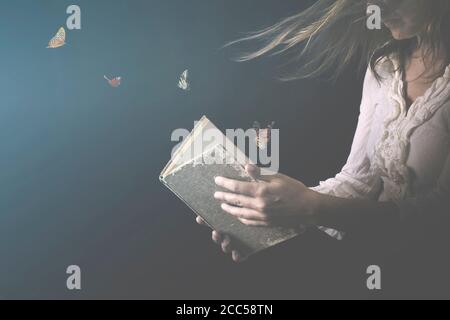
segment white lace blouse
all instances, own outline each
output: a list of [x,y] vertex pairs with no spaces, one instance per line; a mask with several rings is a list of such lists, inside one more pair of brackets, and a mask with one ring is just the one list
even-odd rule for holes
[[[340,173],[335,177],[322,182],[312,190],[343,198],[364,198],[382,201],[392,201],[397,204],[403,218],[413,214],[424,213],[433,209],[449,208],[450,188],[450,64],[446,69],[444,75],[436,80],[423,96],[417,99],[408,110],[404,97],[404,81],[397,60],[391,57],[383,60],[377,68],[384,81],[379,83],[369,68],[365,77],[359,121],[350,155],[347,162]],[[342,234],[329,229],[323,230],[339,239]]]

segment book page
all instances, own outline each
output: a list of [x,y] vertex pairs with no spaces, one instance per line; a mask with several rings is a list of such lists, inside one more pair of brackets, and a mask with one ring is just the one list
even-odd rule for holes
[[162,178],[166,177],[176,171],[179,167],[191,162],[193,159],[197,159],[207,151],[216,146],[221,145],[226,149],[228,153],[233,155],[236,162],[242,165],[250,162],[243,152],[229,139],[208,119],[204,115],[196,124],[194,128],[190,134],[180,146],[174,154],[166,167],[161,174]]

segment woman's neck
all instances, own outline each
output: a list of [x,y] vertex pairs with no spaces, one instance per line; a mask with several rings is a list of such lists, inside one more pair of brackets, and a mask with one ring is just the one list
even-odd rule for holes
[[439,52],[434,53],[429,47],[423,45],[415,49],[411,54],[407,60],[405,65],[406,77],[406,81],[411,82],[415,81],[432,82],[443,74],[448,63],[447,53],[443,45],[439,46]]
[[433,51],[423,48],[416,48],[406,60],[404,65],[403,80],[405,84],[404,98],[406,103],[407,109],[421,96],[423,96],[435,80],[443,75],[447,62],[446,56],[443,51],[436,54],[429,54]]

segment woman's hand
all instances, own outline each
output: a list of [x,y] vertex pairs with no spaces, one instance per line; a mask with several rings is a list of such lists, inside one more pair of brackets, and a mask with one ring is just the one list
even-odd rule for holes
[[[231,254],[233,261],[234,261],[238,263],[242,262],[247,258],[243,256],[238,252],[239,251],[233,249],[229,236],[225,235],[221,235],[221,234],[214,230],[212,232],[212,238],[215,243],[221,246],[222,251],[226,254]],[[201,225],[206,226],[206,224],[203,219],[199,216],[197,216],[196,221],[197,223]]]
[[[215,182],[219,186],[232,192],[217,192],[213,195],[217,200],[222,201],[222,209],[228,213],[238,218],[242,223],[252,226],[276,226],[301,227],[306,224],[314,223],[314,213],[315,209],[316,193],[310,190],[301,182],[280,174],[269,176],[261,177],[259,168],[250,164],[245,168],[249,174],[256,182],[245,182],[218,177]],[[212,233],[212,240],[219,245],[224,253],[232,255],[232,259],[236,262],[243,262],[246,258],[234,249],[229,237],[214,230]],[[196,219],[198,224],[206,226],[207,225],[199,215]]]
[[249,164],[246,169],[250,176],[257,180],[254,182],[245,182],[219,177],[215,179],[217,185],[229,191],[230,192],[217,192],[213,195],[216,199],[223,202],[221,206],[223,210],[239,219],[243,224],[251,226],[275,226],[298,227],[302,225],[315,223],[315,214],[318,198],[317,193],[311,190],[299,181],[284,175],[278,174],[271,176],[260,176],[260,171],[258,167]]

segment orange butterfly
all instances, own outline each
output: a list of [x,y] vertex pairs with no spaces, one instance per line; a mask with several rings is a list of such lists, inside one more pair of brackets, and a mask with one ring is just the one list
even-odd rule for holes
[[66,35],[65,29],[62,26],[58,31],[56,35],[50,40],[48,45],[47,48],[49,48],[53,49],[61,47],[65,45]]
[[119,77],[116,77],[112,79],[109,79],[105,74],[104,79],[106,79],[107,80],[110,86],[116,88],[120,86],[121,84],[121,79],[123,78]]
[[273,128],[275,124],[275,122],[270,122],[272,123],[267,126],[267,128],[261,129],[261,125],[258,121],[254,121],[253,127],[256,131],[256,135],[255,142],[259,149],[265,150],[267,147],[270,141],[271,137],[271,131]]

